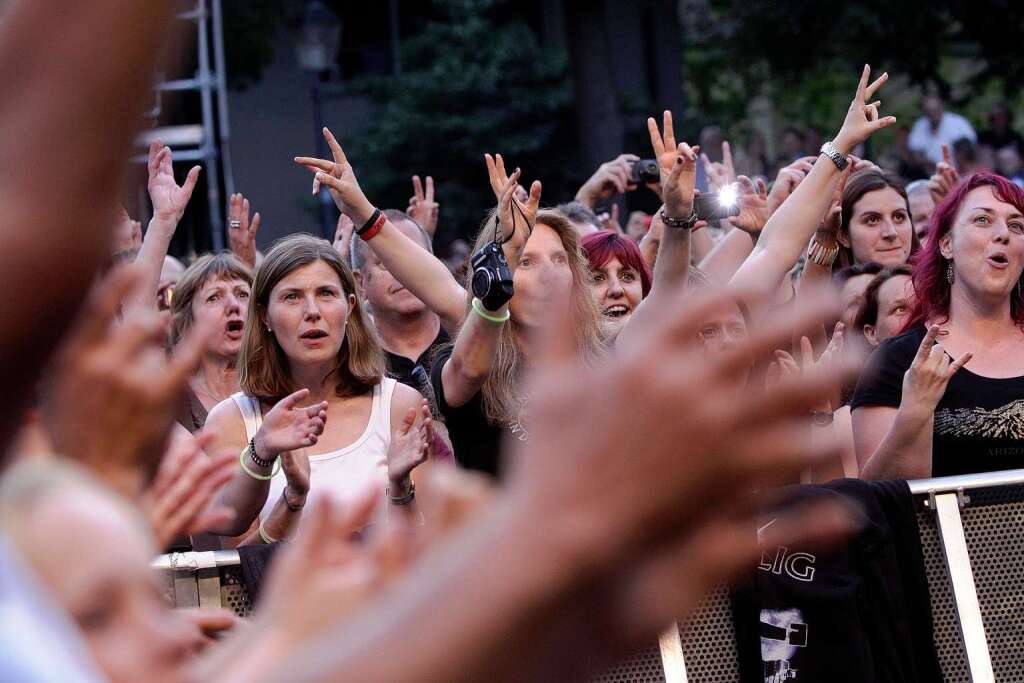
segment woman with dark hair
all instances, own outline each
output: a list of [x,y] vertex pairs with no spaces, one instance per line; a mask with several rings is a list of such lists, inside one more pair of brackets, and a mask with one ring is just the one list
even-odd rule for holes
[[409,474],[425,459],[431,424],[425,402],[418,391],[385,376],[384,354],[357,296],[353,275],[329,242],[303,234],[283,238],[272,247],[256,274],[239,362],[242,391],[219,403],[210,413],[205,431],[214,435],[209,451],[234,450],[240,452],[240,468],[218,498],[220,504],[237,512],[232,523],[214,531],[227,535],[240,535],[259,516],[259,538],[268,543],[281,538],[294,526],[309,493],[354,502],[373,486],[397,505],[411,502],[415,492]]
[[839,246],[839,266],[844,267],[859,263],[875,262],[885,266],[896,266],[907,262],[911,253],[917,246],[907,195],[902,182],[894,175],[874,169],[869,169],[853,174],[849,179],[841,195],[841,219],[837,238]]
[[832,283],[839,295],[840,305],[840,319],[848,329],[856,329],[854,325],[857,312],[862,304],[866,290],[872,280],[884,268],[874,261],[847,266],[837,271],[832,277]]
[[[965,180],[937,207],[925,247],[916,255],[913,277],[916,299],[903,334],[881,342],[859,384],[852,403],[855,443],[864,478],[919,478],[1024,467],[1024,301],[1020,285],[1024,264],[1024,191],[1006,179],[990,173],[978,173]],[[970,360],[971,368],[958,372]]]
[[912,279],[912,269],[908,266],[903,265],[884,269],[875,276],[868,285],[854,321],[853,328],[857,333],[862,334],[865,341],[870,347],[877,347],[884,341],[899,334],[904,328],[911,308],[915,300]]
[[601,231],[587,235],[582,239],[581,244],[588,261],[593,279],[592,291],[603,316],[606,333],[613,336],[624,326],[643,298],[650,292],[652,281],[651,272],[635,241],[613,231]]
[[237,363],[247,314],[252,281],[252,271],[229,252],[201,256],[182,275],[173,291],[171,299],[171,344],[176,346],[194,324],[210,319],[219,320],[220,332],[207,348],[202,358],[199,370],[190,381],[185,404],[177,421],[192,433],[203,427],[210,409],[239,390],[239,384]]

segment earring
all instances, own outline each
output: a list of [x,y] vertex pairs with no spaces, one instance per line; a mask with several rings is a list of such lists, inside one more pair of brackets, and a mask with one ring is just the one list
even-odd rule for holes
[[947,267],[946,276],[947,281],[951,286],[954,282],[955,278],[953,268],[952,261],[950,261]]

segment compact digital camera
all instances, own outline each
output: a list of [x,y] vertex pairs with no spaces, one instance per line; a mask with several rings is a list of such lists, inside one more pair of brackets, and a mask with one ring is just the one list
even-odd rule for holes
[[478,298],[486,310],[495,311],[511,299],[514,292],[512,274],[501,246],[495,241],[491,241],[474,254],[471,261],[473,271],[471,285],[474,296]]

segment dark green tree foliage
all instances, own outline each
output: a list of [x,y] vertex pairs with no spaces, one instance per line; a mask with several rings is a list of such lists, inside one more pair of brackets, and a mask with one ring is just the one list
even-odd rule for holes
[[222,7],[224,26],[225,56],[230,87],[240,89],[250,86],[261,79],[263,69],[274,61],[275,55],[273,43],[276,34],[286,19],[288,0],[223,0]]
[[1004,97],[1015,98],[1024,84],[1024,63],[1017,47],[1024,28],[1024,14],[1015,0],[954,0],[942,3],[929,0],[866,0],[850,1],[792,0],[777,2],[742,0],[683,0],[681,11],[685,34],[685,71],[693,108],[690,114],[698,125],[712,121],[730,123],[742,119],[747,99],[767,90],[782,114],[812,125],[832,124],[836,110],[845,107],[846,90],[842,88],[835,103],[827,93],[839,80],[845,89],[865,62],[889,72],[908,76],[911,82],[950,97],[952,86],[947,68],[950,58],[976,59],[979,66],[959,100],[952,98],[953,107],[963,107],[963,94],[998,89]]
[[378,108],[368,127],[341,141],[352,160],[364,191],[377,205],[404,208],[412,190],[410,178],[414,173],[433,175],[441,207],[438,241],[445,243],[459,236],[474,236],[486,212],[495,204],[483,158],[484,152],[501,153],[509,169],[522,167],[524,184],[540,179],[544,186],[542,204],[549,205],[572,198],[568,179],[576,176],[570,106],[572,98],[564,53],[543,46],[530,26],[496,0],[446,0],[435,4],[439,15],[415,35],[402,40],[402,75],[368,79],[351,86],[368,93]]

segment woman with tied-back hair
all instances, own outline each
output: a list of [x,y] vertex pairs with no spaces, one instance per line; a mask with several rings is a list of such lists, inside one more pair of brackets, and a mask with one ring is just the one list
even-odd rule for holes
[[1024,190],[1004,178],[990,173],[978,173],[963,181],[936,209],[925,245],[915,258],[913,280],[916,298],[903,334],[883,341],[872,357],[852,401],[855,444],[863,478],[919,478],[1024,467],[1024,298],[1021,291],[1021,276],[1024,271]]
[[214,435],[210,451],[233,449],[240,453],[239,471],[218,497],[219,504],[234,509],[236,518],[215,532],[238,536],[259,516],[259,538],[267,543],[280,539],[293,527],[310,493],[352,502],[372,486],[397,505],[412,502],[415,490],[409,475],[425,459],[432,426],[424,399],[417,391],[385,376],[383,353],[373,328],[359,303],[352,274],[328,241],[301,234],[284,238],[274,245],[256,273],[239,363],[242,391],[219,403],[210,413],[205,431]]

